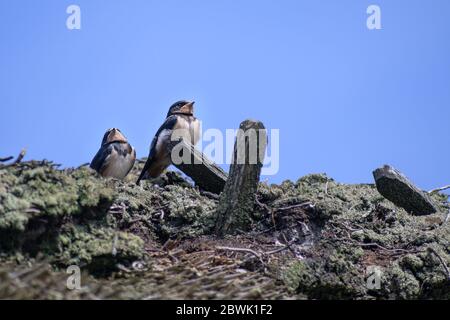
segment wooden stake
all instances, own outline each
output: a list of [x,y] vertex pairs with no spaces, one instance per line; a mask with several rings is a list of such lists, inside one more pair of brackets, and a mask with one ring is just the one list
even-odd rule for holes
[[219,236],[236,233],[237,230],[248,230],[252,222],[252,214],[254,210],[255,198],[267,144],[267,134],[263,124],[258,121],[247,120],[241,123],[237,136],[234,148],[233,160],[231,165],[228,179],[220,198],[217,210],[216,233]]
[[192,179],[199,187],[205,191],[220,194],[224,188],[227,177],[227,173],[206,157],[202,152],[198,150],[191,144],[183,140],[179,141],[174,141],[169,145],[169,150],[172,154],[172,151],[176,153],[182,161],[179,163],[172,161],[172,164]]

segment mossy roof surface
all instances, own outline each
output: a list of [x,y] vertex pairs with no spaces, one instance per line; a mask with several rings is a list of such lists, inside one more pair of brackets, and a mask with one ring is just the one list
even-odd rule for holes
[[[348,299],[384,299],[449,298],[450,222],[444,222],[450,206],[444,194],[433,194],[433,199],[439,209],[438,213],[426,216],[412,216],[382,197],[372,184],[347,185],[338,183],[324,174],[314,174],[276,185],[260,184],[255,205],[251,231],[219,239],[214,236],[215,212],[219,197],[201,191],[179,173],[168,171],[159,178],[136,186],[134,182],[143,164],[140,160],[125,181],[103,179],[86,167],[61,170],[49,161],[31,161],[0,169],[0,298],[89,299],[97,298],[140,299]],[[76,264],[83,272],[81,290],[68,290],[66,268]],[[369,286],[367,280],[375,268],[381,284],[376,288]]]

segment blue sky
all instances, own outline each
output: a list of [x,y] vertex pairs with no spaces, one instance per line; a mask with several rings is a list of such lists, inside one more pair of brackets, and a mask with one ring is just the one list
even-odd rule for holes
[[[280,171],[275,177],[262,177],[277,182],[315,172],[325,172],[340,182],[371,182],[373,169],[387,162],[400,169],[422,188],[429,189],[450,183],[450,23],[450,1],[400,0],[393,1],[333,0],[280,0],[213,1],[203,0],[179,1],[99,0],[1,0],[0,5],[0,156],[16,155],[23,146],[28,148],[27,159],[47,158],[67,166],[75,166],[90,161],[97,150],[104,132],[108,127],[120,127],[137,150],[139,157],[146,156],[154,133],[162,122],[170,104],[178,99],[194,99],[197,103],[197,115],[203,122],[203,128],[235,129],[246,117],[262,120],[266,127],[280,129]],[[69,31],[66,27],[66,8],[71,4],[80,5],[82,29]],[[372,3],[381,7],[382,30],[368,30],[366,9]]]

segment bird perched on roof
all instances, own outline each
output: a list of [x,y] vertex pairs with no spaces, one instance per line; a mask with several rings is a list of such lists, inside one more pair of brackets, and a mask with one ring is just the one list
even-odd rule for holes
[[194,102],[182,100],[177,102],[176,102],[170,107],[165,121],[156,133],[151,144],[148,158],[142,171],[136,183],[139,184],[141,180],[148,177],[155,178],[159,176],[171,163],[171,155],[168,149],[169,142],[177,137],[172,136],[176,133],[177,136],[185,139],[192,144],[195,145],[198,141],[200,137],[200,121],[194,117]]
[[110,177],[122,180],[130,171],[135,163],[136,155],[135,149],[130,145],[125,137],[118,128],[112,128],[107,130],[104,136],[99,150],[91,162],[90,167],[95,170],[104,177]]

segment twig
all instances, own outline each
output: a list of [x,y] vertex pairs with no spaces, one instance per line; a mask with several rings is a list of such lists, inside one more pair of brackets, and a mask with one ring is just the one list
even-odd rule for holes
[[275,227],[273,226],[269,228],[261,231],[256,232],[252,232],[249,234],[253,239],[253,237],[261,235],[272,231],[275,230]]
[[385,251],[392,252],[404,252],[408,253],[412,251],[411,250],[396,248],[390,249],[383,246],[377,243],[366,243],[356,242],[354,243],[362,247],[369,246],[374,246],[379,248]]
[[216,249],[219,250],[229,251],[242,252],[249,253],[253,255],[258,258],[258,259],[264,267],[265,264],[260,254],[253,250],[245,248],[238,248],[228,247],[216,246]]
[[257,196],[255,196],[255,201],[257,204],[259,206],[268,212],[271,216],[272,221],[274,229],[275,227],[275,230],[277,226],[276,225],[275,214],[274,216],[275,211],[267,205],[263,203],[260,202]]
[[28,213],[33,214],[37,214],[41,213],[41,210],[34,208],[28,208],[30,209],[26,209],[25,212]]
[[[269,255],[273,254],[278,253],[287,249],[289,249],[294,255],[295,257],[295,251],[291,248],[292,244],[294,244],[297,240],[295,237],[294,239],[288,242],[287,243],[287,244],[280,248],[270,251],[264,253],[264,255]],[[286,237],[284,235],[284,233],[282,233],[283,236],[286,241]]]
[[16,164],[20,163],[24,157],[26,153],[26,149],[22,149],[16,160],[12,163],[13,165]]
[[16,159],[16,160],[9,164],[5,165],[1,167],[2,169],[10,167],[15,165],[21,162],[24,157],[26,153],[26,149],[22,149],[20,153]]
[[264,267],[266,265],[265,264],[262,258],[262,257],[271,255],[277,253],[281,252],[288,249],[292,250],[291,246],[298,240],[294,239],[290,241],[285,245],[280,248],[273,250],[267,252],[259,253],[251,249],[245,248],[225,247],[220,246],[216,246],[216,249],[221,250],[227,251],[242,252],[251,254],[258,258],[258,259]]
[[338,222],[333,222],[331,223],[339,225],[341,226],[347,230],[353,232],[361,231],[364,228],[360,227],[360,229],[356,229],[342,222],[336,221]]
[[438,258],[440,262],[443,266],[447,274],[447,277],[450,281],[450,271],[444,260],[433,248],[429,247],[427,249],[431,252]]
[[307,231],[305,232],[304,233],[303,228],[302,231],[305,236],[313,234],[312,233],[310,229],[306,223],[299,221],[298,224],[299,224]]
[[336,237],[336,240],[341,241],[349,242],[351,244],[357,245],[363,247],[376,247],[384,251],[395,253],[396,252],[401,252],[410,253],[415,252],[414,250],[410,250],[398,248],[391,248],[393,249],[387,248],[377,243],[365,243],[359,242],[349,238],[342,238]]
[[428,193],[431,194],[442,191],[449,189],[450,189],[450,185],[449,185],[439,188],[434,189],[429,191]]
[[[174,263],[178,263],[179,261],[179,260],[174,254],[180,253],[182,251],[170,252],[170,250],[165,248],[161,249],[157,248],[149,248],[148,251],[156,252],[157,254],[161,254],[170,258]],[[206,252],[210,252],[208,251],[203,251]]]
[[15,157],[12,156],[11,156],[4,158],[0,158],[0,162],[6,162],[11,160]]
[[118,235],[119,234],[115,233],[113,240],[111,253],[114,258],[117,254],[117,248],[116,248],[118,240]]
[[271,251],[265,252],[265,255],[270,255],[284,251],[288,249],[292,250],[291,249],[291,244],[293,243],[288,243],[290,244],[284,245],[284,246],[277,249]]
[[211,192],[205,191],[201,190],[203,191],[200,191],[200,194],[205,196],[211,199],[215,200],[219,200],[220,196],[217,194]]
[[276,208],[275,210],[278,211],[285,211],[290,210],[307,206],[311,205],[311,202],[308,202],[310,201],[299,204],[293,205],[285,207]]

